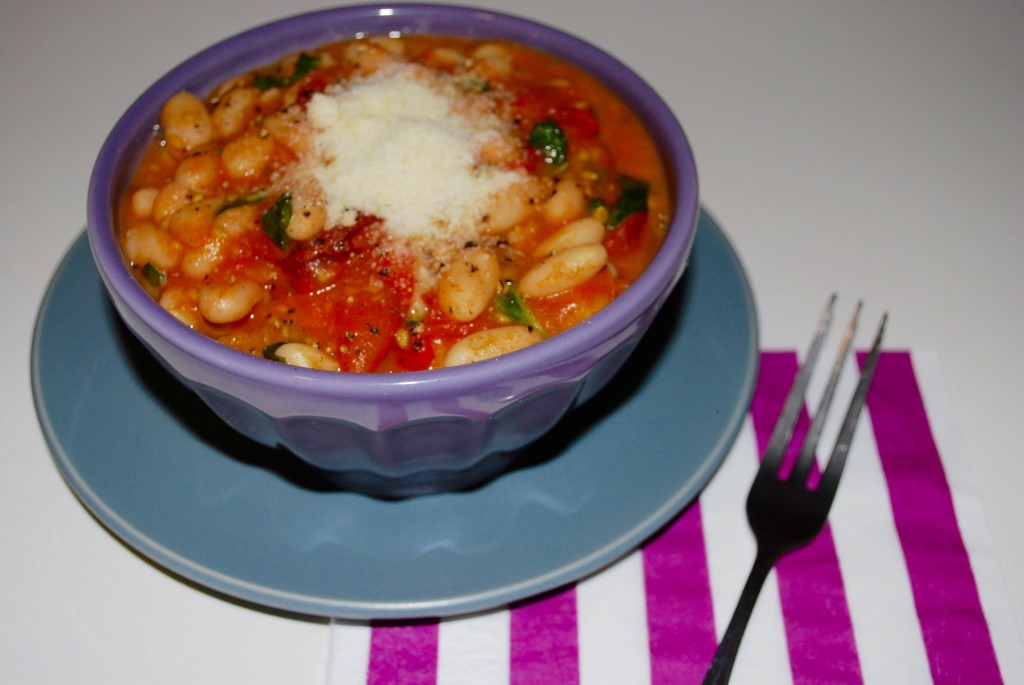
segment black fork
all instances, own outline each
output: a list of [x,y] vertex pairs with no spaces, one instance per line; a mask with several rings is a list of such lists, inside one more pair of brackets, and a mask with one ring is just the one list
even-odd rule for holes
[[807,484],[817,445],[856,327],[861,307],[859,302],[846,329],[825,390],[792,469],[784,479],[779,473],[801,411],[805,392],[831,321],[836,298],[834,294],[829,300],[820,318],[806,358],[794,381],[764,452],[763,459],[747,498],[747,517],[757,543],[756,557],[732,618],[703,681],[704,685],[722,685],[729,681],[740,643],[760,591],[771,569],[783,555],[812,541],[824,527],[843,471],[851,442],[877,363],[887,317],[883,316],[829,460],[816,487],[812,489]]

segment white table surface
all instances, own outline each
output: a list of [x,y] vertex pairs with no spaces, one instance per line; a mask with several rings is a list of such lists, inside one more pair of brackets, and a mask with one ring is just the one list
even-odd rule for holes
[[[951,390],[958,427],[973,466],[1018,617],[1024,615],[1024,420],[1020,393],[1024,386],[1024,268],[1024,3],[1018,1],[954,3],[868,0],[854,3],[681,1],[479,0],[569,30],[606,48],[647,77],[680,116],[697,154],[703,203],[733,240],[753,281],[763,347],[803,347],[809,322],[829,292],[837,290],[847,303],[864,298],[869,328],[885,308],[891,316],[887,347],[937,350]],[[0,0],[0,279],[4,301],[0,409],[3,445],[0,467],[0,657],[6,683],[318,683],[324,680],[328,635],[325,622],[282,617],[221,600],[165,574],[118,542],[88,514],[61,479],[41,434],[32,403],[28,369],[32,327],[44,289],[61,257],[84,228],[86,185],[95,155],[112,124],[133,98],[166,70],[217,39],[275,18],[324,5],[307,1],[138,0],[134,3]]]

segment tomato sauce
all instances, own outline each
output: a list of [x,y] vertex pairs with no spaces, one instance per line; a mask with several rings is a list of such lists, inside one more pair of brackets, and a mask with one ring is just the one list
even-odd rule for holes
[[[349,372],[408,372],[451,365],[453,349],[475,333],[510,326],[526,326],[533,341],[565,331],[605,307],[637,279],[660,246],[671,209],[665,175],[653,142],[631,110],[609,90],[581,70],[551,56],[514,43],[438,36],[348,40],[282,59],[281,63],[232,79],[208,95],[184,94],[165,107],[160,127],[122,200],[120,228],[122,248],[141,285],[186,325],[241,352],[298,365]],[[515,180],[508,188],[479,209],[479,231],[460,243],[396,237],[389,219],[358,207],[340,206],[310,160],[327,157],[322,143],[330,133],[311,124],[307,111],[318,98],[341,97],[361,84],[406,88],[419,75],[466,100],[451,100],[469,123],[456,134],[468,136],[489,125],[488,151],[478,146],[470,178],[482,168]],[[480,288],[487,297],[468,314],[455,314],[462,302]],[[537,251],[557,234],[569,235],[557,249]],[[408,64],[416,77],[401,76]]]

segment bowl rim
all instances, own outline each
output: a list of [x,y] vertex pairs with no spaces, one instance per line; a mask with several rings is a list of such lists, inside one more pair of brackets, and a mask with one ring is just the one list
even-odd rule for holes
[[[269,387],[294,391],[297,384],[316,395],[394,402],[431,398],[441,387],[472,391],[554,368],[627,331],[657,300],[666,298],[682,274],[692,248],[699,210],[696,164],[687,136],[667,103],[642,77],[608,52],[564,30],[512,14],[459,5],[415,3],[373,3],[311,11],[261,24],[216,42],[166,72],[133,101],[108,134],[94,164],[88,191],[87,231],[94,261],[122,316],[129,314],[167,345],[208,368]],[[161,104],[172,94],[205,78],[207,91],[230,76],[266,64],[281,54],[355,36],[359,32],[378,25],[399,26],[403,33],[445,33],[437,27],[460,26],[466,30],[447,33],[485,37],[504,37],[537,47],[588,70],[625,100],[651,131],[665,167],[675,204],[665,240],[641,276],[605,308],[568,330],[528,348],[465,366],[391,374],[317,371],[274,362],[232,349],[187,327],[163,309],[133,278],[115,237],[117,201],[141,154],[140,134],[151,131]],[[239,52],[251,66],[238,63]],[[280,45],[281,49],[253,46]]]

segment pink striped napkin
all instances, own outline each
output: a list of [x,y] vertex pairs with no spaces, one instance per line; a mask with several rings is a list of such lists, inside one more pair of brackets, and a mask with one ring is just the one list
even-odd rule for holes
[[[963,452],[955,435],[935,356],[926,353],[886,352],[882,357],[828,526],[815,542],[783,559],[770,578],[754,612],[732,677],[735,683],[1024,683],[1024,648]],[[795,352],[764,352],[749,416],[722,468],[695,504],[641,548],[599,574],[551,594],[480,615],[402,625],[332,622],[327,683],[331,685],[462,684],[699,684],[734,607],[755,552],[745,518],[744,501],[763,448],[798,365]],[[852,392],[856,374],[846,370],[838,403]],[[842,411],[825,428],[822,445],[831,445]],[[822,389],[811,387],[808,404]]]

